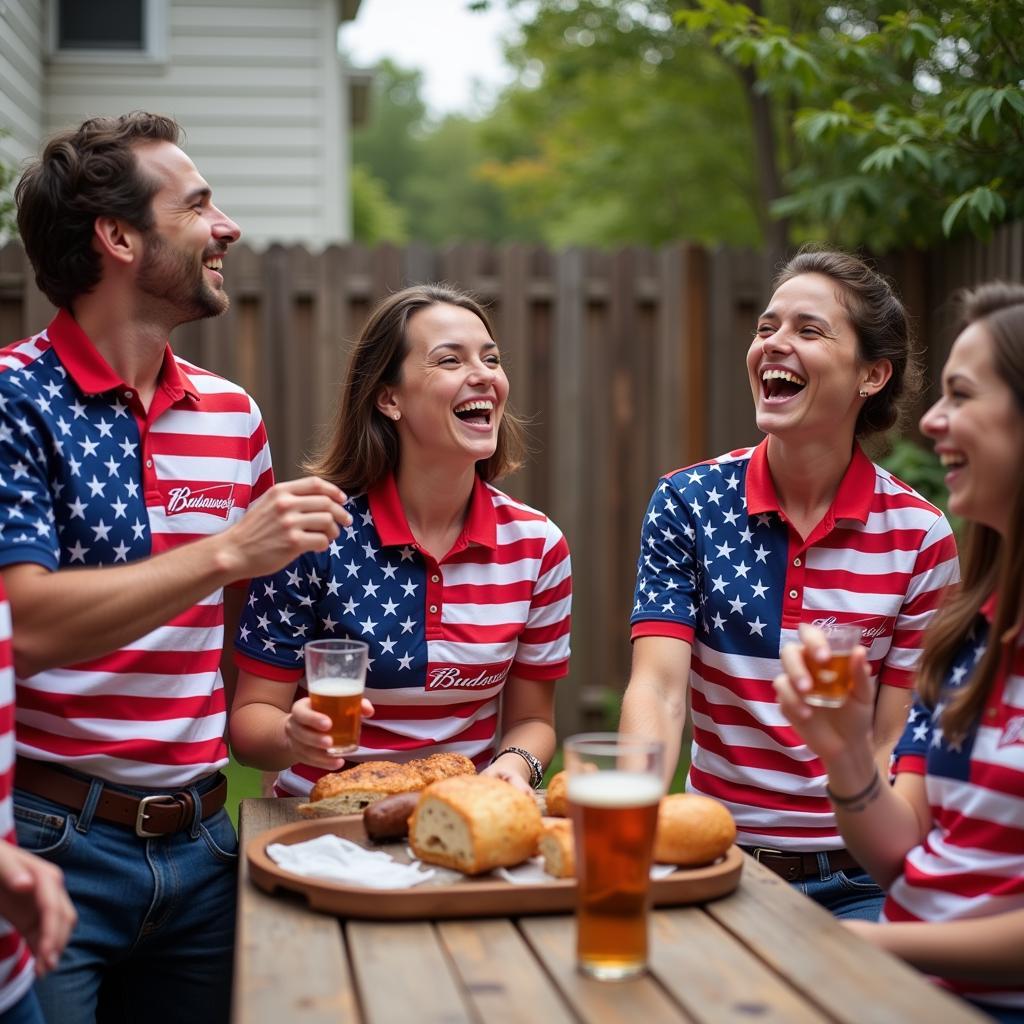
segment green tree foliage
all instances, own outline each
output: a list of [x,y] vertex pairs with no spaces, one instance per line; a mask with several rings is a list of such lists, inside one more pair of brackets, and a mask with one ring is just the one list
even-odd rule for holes
[[727,61],[751,74],[756,88],[769,97],[787,135],[785,192],[771,204],[776,217],[792,218],[799,232],[881,250],[904,244],[925,246],[963,230],[985,238],[996,223],[1024,216],[1024,166],[1018,158],[1024,138],[1024,0],[918,0],[914,3],[803,4],[782,2],[746,5],[725,0],[699,0],[675,14],[681,30],[704,36]]
[[385,183],[380,179],[375,177],[364,164],[355,164],[352,169],[350,181],[352,193],[352,229],[355,240],[371,245],[386,242],[402,244],[408,240],[405,211],[388,197]]
[[484,132],[496,155],[484,171],[509,194],[516,214],[541,224],[544,239],[553,244],[655,244],[683,237],[707,242],[756,243],[759,238],[759,211],[753,174],[750,120],[739,81],[702,41],[691,44],[672,19],[674,4],[660,0],[617,4],[607,0],[509,0],[510,6],[531,11],[520,41],[507,52],[519,74],[519,83],[507,91]]
[[437,243],[471,240],[498,242],[519,239],[536,240],[540,233],[528,219],[511,215],[509,200],[484,170],[491,155],[484,140],[484,123],[453,114],[435,123],[430,122],[421,96],[422,74],[404,69],[384,60],[376,69],[369,121],[353,137],[354,234],[357,240],[369,242],[418,240]]
[[16,169],[11,165],[0,159],[0,243],[7,238],[17,236],[17,229],[15,217],[15,207],[13,197],[13,188],[18,175]]

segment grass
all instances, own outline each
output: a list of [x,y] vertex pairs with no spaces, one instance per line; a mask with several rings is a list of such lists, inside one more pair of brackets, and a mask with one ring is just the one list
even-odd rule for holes
[[228,793],[227,800],[225,805],[237,830],[238,822],[238,807],[241,800],[250,797],[258,797],[262,795],[262,773],[258,770],[240,765],[232,758],[224,770],[228,780]]

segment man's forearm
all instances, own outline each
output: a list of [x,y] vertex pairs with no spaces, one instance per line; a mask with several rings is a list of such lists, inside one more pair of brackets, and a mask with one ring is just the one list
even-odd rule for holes
[[162,626],[233,579],[220,557],[215,537],[200,540],[125,566],[47,571],[38,565],[18,564],[2,570],[12,609],[14,658],[17,674],[23,678],[50,668],[80,663],[119,649]]

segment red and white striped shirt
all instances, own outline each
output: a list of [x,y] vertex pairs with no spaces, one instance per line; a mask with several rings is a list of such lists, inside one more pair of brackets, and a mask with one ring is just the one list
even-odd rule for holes
[[[14,757],[15,753],[14,726],[14,677],[12,665],[10,609],[0,583],[0,841],[15,844],[16,840],[13,812]],[[7,921],[0,917],[0,1014],[19,1001],[31,987],[34,975],[33,960],[25,942]]]
[[[236,644],[236,661],[242,669],[294,688],[303,675],[303,645],[308,640],[331,637],[364,639],[370,646],[367,693],[376,715],[363,723],[359,750],[345,759],[350,762],[383,758],[402,761],[436,752],[459,752],[484,766],[494,753],[501,694],[508,676],[551,681],[566,675],[569,655],[571,572],[568,547],[560,531],[547,517],[476,478],[466,523],[451,551],[439,562],[419,548],[404,515],[393,476],[348,504],[355,522],[325,552],[305,554],[276,575],[254,580]],[[278,776],[278,793],[305,796],[323,770],[299,763]]]
[[830,509],[805,541],[784,519],[769,471],[765,443],[666,475],[653,494],[643,527],[631,636],[670,636],[692,644],[691,705],[694,733],[688,789],[723,801],[736,819],[740,843],[801,852],[840,849],[843,845],[825,789],[826,777],[821,764],[780,713],[772,685],[783,644],[796,640],[800,623],[852,622],[860,625],[872,668],[883,684],[909,688],[925,630],[947,584],[959,578],[955,547],[949,524],[938,510],[856,448]]
[[[61,311],[43,333],[0,351],[0,540],[0,566],[34,562],[54,571],[83,566],[114,566],[144,558],[228,527],[273,483],[269,447],[258,409],[242,388],[177,357],[167,347],[155,395],[146,411],[134,389],[119,379],[69,313]],[[60,763],[120,784],[159,788],[185,786],[226,764],[224,692],[219,667],[223,642],[223,601],[220,589],[149,634],[109,655],[17,680],[18,754]]]
[[[903,872],[888,891],[882,921],[950,921],[1024,910],[1024,639],[1019,639],[1006,655],[978,724],[963,741],[951,743],[944,737],[938,720],[945,705],[942,700],[932,711],[916,700],[903,736],[897,746],[895,771],[924,774],[933,825],[923,842],[907,853]],[[992,601],[949,668],[946,685],[950,692],[964,685],[987,643]],[[959,979],[943,981],[946,986],[981,1003],[1024,1009],[1024,978],[1015,986],[982,985]]]

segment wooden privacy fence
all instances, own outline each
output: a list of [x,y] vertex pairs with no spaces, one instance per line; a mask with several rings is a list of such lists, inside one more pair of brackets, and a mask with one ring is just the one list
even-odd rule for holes
[[[744,361],[757,315],[769,296],[770,269],[758,253],[679,244],[657,249],[552,251],[536,246],[334,247],[314,256],[301,248],[273,246],[261,254],[241,245],[228,253],[224,271],[233,306],[225,316],[180,327],[172,342],[179,353],[244,385],[259,402],[266,421],[279,479],[292,476],[332,415],[351,346],[372,306],[391,291],[415,282],[446,281],[471,291],[489,307],[511,384],[511,404],[530,421],[532,455],[527,466],[501,484],[511,493],[548,513],[566,533],[575,565],[572,677],[559,686],[558,719],[561,734],[597,723],[607,696],[622,690],[629,668],[628,628],[641,519],[658,476],[674,468],[757,440]],[[1016,224],[1002,229],[988,246],[966,241],[926,254],[906,254],[883,261],[883,268],[895,278],[916,318],[932,379],[952,340],[942,304],[953,288],[993,277],[1024,280],[1024,229]],[[53,312],[36,290],[20,246],[0,249],[0,339],[17,340],[44,327]]]

